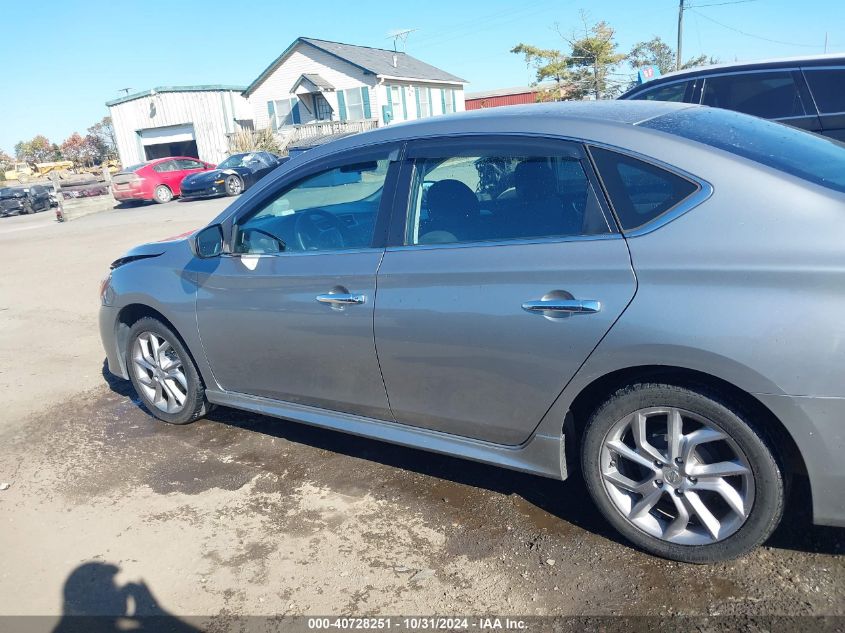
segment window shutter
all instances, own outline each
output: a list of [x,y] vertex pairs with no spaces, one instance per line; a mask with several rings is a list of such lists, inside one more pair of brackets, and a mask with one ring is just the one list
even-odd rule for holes
[[338,91],[337,94],[338,103],[339,115],[341,121],[347,121],[347,114],[345,100],[345,96],[343,91]]
[[385,124],[393,120],[392,95],[392,86],[386,85],[386,91],[387,97],[386,104],[383,108],[383,118],[385,118]]
[[400,86],[401,99],[402,105],[403,116],[403,120],[407,120],[408,116],[407,111],[405,88],[404,86]]
[[456,99],[456,94],[454,89],[451,90],[452,102],[452,112],[457,112]]
[[361,86],[361,92],[364,118],[367,119],[371,118],[372,114],[371,112],[370,101],[369,88],[366,86]]
[[275,113],[275,106],[273,100],[267,102],[268,114],[270,122],[271,129],[275,131],[277,128],[277,123]]
[[416,86],[415,90],[416,106],[416,118],[421,118],[421,111],[420,92],[420,88]]
[[447,113],[446,99],[445,98],[446,90],[443,88],[440,89],[441,99],[441,110],[443,114]]
[[432,95],[431,88],[426,88],[427,92],[428,101],[428,105],[429,115],[433,116],[434,112],[434,108],[432,99]]
[[292,106],[291,111],[293,124],[301,124],[300,107],[300,103],[298,98],[294,97],[292,100]]

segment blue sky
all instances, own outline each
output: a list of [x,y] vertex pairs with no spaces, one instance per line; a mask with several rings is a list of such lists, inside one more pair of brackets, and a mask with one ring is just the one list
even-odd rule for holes
[[[104,102],[117,96],[121,87],[138,91],[161,85],[222,84],[247,85],[298,35],[390,48],[389,30],[418,28],[408,39],[406,52],[469,80],[467,91],[526,84],[534,79],[521,58],[508,50],[521,41],[545,47],[566,47],[554,29],[555,22],[566,34],[580,24],[579,11],[584,8],[594,20],[604,19],[616,28],[620,51],[627,51],[634,43],[659,35],[675,45],[678,0],[533,0],[526,2],[498,0],[428,0],[424,2],[347,1],[293,2],[286,1],[156,0],[45,0],[35,3],[0,1],[4,27],[0,39],[0,79],[3,87],[0,102],[0,148],[11,154],[15,142],[42,133],[58,144],[74,131],[81,132],[108,113]],[[735,0],[686,0],[695,9],[686,13],[684,57],[704,53],[728,61],[820,53],[828,30],[830,52],[845,52],[845,3],[841,0],[754,0],[724,5]]]

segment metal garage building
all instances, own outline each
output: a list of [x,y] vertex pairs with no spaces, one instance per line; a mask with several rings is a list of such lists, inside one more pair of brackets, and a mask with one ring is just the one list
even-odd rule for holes
[[244,87],[234,86],[206,85],[202,86],[160,87],[107,102],[112,119],[121,163],[125,166],[137,164],[151,159],[177,155],[194,157],[217,164],[228,154],[228,138],[240,129],[252,127],[251,107],[242,95]]

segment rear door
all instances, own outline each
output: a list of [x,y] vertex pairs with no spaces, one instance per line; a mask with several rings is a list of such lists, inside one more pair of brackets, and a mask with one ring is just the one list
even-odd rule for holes
[[175,196],[179,194],[179,185],[181,178],[178,165],[175,159],[168,159],[152,166],[153,171],[156,172],[157,180],[153,185],[163,184],[167,186]]
[[375,321],[376,346],[393,416],[397,422],[513,446],[526,440],[564,387],[629,303],[636,288],[626,243],[609,219],[580,144],[532,138],[476,137],[462,139],[440,139],[410,143],[403,171],[408,192],[398,194],[391,239],[379,269]]

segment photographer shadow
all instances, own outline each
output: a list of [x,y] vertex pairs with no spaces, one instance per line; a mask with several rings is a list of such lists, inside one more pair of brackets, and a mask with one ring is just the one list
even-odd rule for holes
[[64,584],[62,617],[52,633],[114,633],[120,631],[165,631],[175,633],[201,633],[199,629],[166,612],[160,605],[144,582],[118,585],[114,579],[120,570],[119,566],[101,562],[88,562],[79,566],[71,572]]

